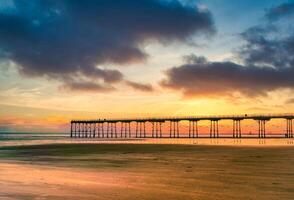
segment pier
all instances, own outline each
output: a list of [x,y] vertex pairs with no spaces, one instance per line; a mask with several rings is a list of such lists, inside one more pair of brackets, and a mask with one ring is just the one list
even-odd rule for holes
[[[118,119],[108,119],[86,120],[71,120],[70,137],[75,138],[164,138],[180,138],[184,137],[179,128],[179,123],[182,121],[187,121],[189,125],[188,138],[198,138],[202,137],[217,138],[223,137],[240,138],[247,137],[242,134],[241,122],[245,120],[255,120],[257,125],[257,133],[253,136],[260,138],[266,138],[267,136],[266,126],[267,122],[273,119],[281,119],[285,120],[285,133],[282,133],[282,137],[293,138],[293,124],[294,114],[254,114],[250,115],[244,114],[246,115],[229,115],[207,116],[174,117],[150,118],[140,118]],[[232,121],[232,134],[229,136],[221,136],[219,129],[219,121],[228,120]],[[200,134],[198,128],[198,121],[210,121],[209,135],[205,136]],[[162,126],[166,123],[169,125],[169,134],[163,135]],[[146,124],[150,124],[152,128],[149,134],[146,130]]]

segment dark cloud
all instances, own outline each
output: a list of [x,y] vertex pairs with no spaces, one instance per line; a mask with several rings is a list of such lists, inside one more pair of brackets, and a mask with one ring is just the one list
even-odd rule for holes
[[194,62],[177,67],[174,67],[166,71],[167,78],[161,82],[161,85],[165,87],[177,90],[182,90],[186,97],[197,96],[210,96],[233,95],[237,92],[244,95],[253,96],[265,95],[268,91],[272,91],[281,88],[294,88],[294,81],[293,77],[294,73],[294,68],[280,68],[260,67],[240,65],[232,62],[210,62],[201,57],[202,58],[195,57]]
[[284,103],[289,104],[294,104],[294,98],[291,98],[285,101],[287,102]]
[[131,81],[125,81],[126,84],[136,90],[147,92],[151,92],[155,90],[154,89],[151,84],[147,84],[139,83]]
[[96,79],[94,78],[99,78],[103,79],[105,83],[114,83],[119,82],[123,80],[123,75],[119,70],[105,69],[101,69],[97,67],[95,68],[84,66],[82,70],[83,74],[87,76],[89,78]]
[[293,67],[294,61],[293,57],[294,49],[294,34],[292,33],[284,37],[278,36],[283,33],[278,32],[275,26],[265,26],[267,27],[260,26],[262,27],[254,27],[249,29],[243,33],[241,35],[246,44],[240,48],[238,52],[238,56],[248,65],[253,65],[257,66],[278,68],[283,67]]
[[266,18],[269,20],[273,21],[278,20],[283,17],[286,17],[294,14],[294,2],[287,2],[289,3],[285,3],[278,6],[270,9],[266,14]]
[[[240,35],[245,44],[239,48],[235,54],[242,63],[228,62],[209,62],[206,58],[193,55],[185,56],[185,64],[170,69],[166,71],[166,78],[161,83],[162,87],[183,91],[184,96],[188,97],[195,96],[231,96],[237,93],[250,97],[254,96],[267,95],[269,92],[281,89],[294,89],[294,34],[290,31],[283,32],[276,23],[271,22],[256,26],[250,28]],[[275,12],[278,15],[283,15],[279,12],[294,12],[291,8],[283,11],[283,6],[272,9],[267,15],[272,12],[272,18]],[[284,25],[288,27],[293,25],[291,20],[285,18]]]
[[122,74],[118,71],[107,71],[99,69],[95,66],[109,63],[122,65],[132,62],[139,62],[145,60],[148,56],[141,46],[147,41],[154,40],[160,42],[185,41],[192,35],[205,33],[210,34],[214,32],[213,20],[209,11],[200,10],[196,7],[185,6],[177,0],[142,0],[138,1],[130,0],[93,0],[89,1],[71,0],[29,0],[13,0],[14,4],[8,8],[3,7],[0,11],[0,59],[11,60],[19,65],[21,73],[31,76],[47,76],[53,78],[66,79],[70,78],[78,73],[82,76],[101,81],[108,83],[122,80]]
[[75,81],[69,81],[71,82],[66,82],[64,85],[60,86],[60,89],[63,90],[79,92],[107,92],[115,90],[112,86],[108,85],[105,85],[92,82],[86,81],[79,81],[73,82]]

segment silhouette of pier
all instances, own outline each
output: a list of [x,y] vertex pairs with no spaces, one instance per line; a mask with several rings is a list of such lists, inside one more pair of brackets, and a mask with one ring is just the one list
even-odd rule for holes
[[[232,134],[225,137],[242,138],[245,136],[242,134],[241,123],[244,120],[255,120],[258,127],[256,137],[261,138],[267,138],[266,123],[272,119],[284,119],[286,123],[286,129],[282,136],[288,138],[293,138],[293,124],[294,114],[246,114],[244,115],[226,115],[204,116],[176,117],[148,118],[111,119],[83,120],[71,120],[71,126],[70,137],[75,138],[148,138],[161,138],[165,137],[172,138],[180,138],[185,137],[180,133],[179,124],[182,121],[186,121],[189,123],[188,138],[208,137],[213,138],[221,138],[219,130],[219,121],[224,120],[228,120],[232,121]],[[198,121],[210,121],[209,136],[200,135],[198,128]],[[169,134],[163,136],[162,125],[166,123],[169,123]],[[146,128],[147,123],[152,126],[151,133],[147,133]]]

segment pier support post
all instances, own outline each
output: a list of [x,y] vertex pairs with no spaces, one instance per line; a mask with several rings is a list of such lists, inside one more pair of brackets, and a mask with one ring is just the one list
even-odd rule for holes
[[144,120],[143,125],[143,137],[146,138],[146,122]]
[[103,130],[103,123],[99,123],[98,121],[98,129],[97,134],[98,138],[103,138],[104,136],[104,134],[102,134]]
[[128,138],[131,138],[132,134],[131,136],[131,122],[127,122],[126,125],[126,134]]
[[117,128],[116,123],[118,122],[107,122],[107,138],[117,138]]
[[293,123],[292,122],[292,118],[287,118],[286,121],[286,136],[285,134],[286,138],[293,138],[293,125],[292,127]]
[[233,119],[233,138],[240,138],[242,137],[241,126],[241,120],[239,119]]
[[169,125],[170,130],[169,133],[170,135],[169,136],[171,139],[172,135],[172,121],[170,121],[170,127]]
[[89,122],[87,124],[87,137],[91,138],[89,137],[91,137],[91,132],[92,124],[93,123]]
[[100,124],[101,123],[97,122],[96,127],[96,137],[99,138],[100,136]]
[[89,138],[91,138],[93,134],[93,122],[89,122]]
[[114,126],[114,135],[115,133],[114,137],[117,138],[118,137],[117,134],[117,123],[115,121]]
[[177,138],[179,138],[180,137],[179,132],[179,122],[178,120],[176,124],[176,128]]
[[89,137],[88,136],[88,122],[86,122],[85,125],[85,138]]
[[155,131],[155,129],[154,131],[155,127],[154,123],[156,122],[151,122],[152,126],[152,138],[154,138],[155,134],[154,135]]
[[109,129],[108,136],[110,138],[112,138],[113,130],[113,125],[110,121],[108,124],[109,124],[109,127],[108,131]]
[[193,138],[198,137],[198,120],[189,120],[189,138]]
[[72,139],[73,135],[73,122],[71,122],[71,123],[70,127],[71,125],[70,130],[70,136]]
[[82,130],[83,128],[82,134],[82,138],[85,138],[86,132],[86,123],[83,123],[83,125]]
[[258,122],[258,137],[261,138],[265,138],[266,136],[266,121],[270,120],[268,119],[259,119],[257,120]]
[[104,123],[102,121],[101,126],[101,134],[103,135],[101,135],[103,139],[105,136]]
[[124,126],[124,122],[121,122],[121,127],[120,125],[121,130],[120,134],[121,138],[123,138]]
[[85,138],[86,130],[86,123],[83,123],[82,130],[82,138]]
[[96,124],[98,123],[94,122],[93,125],[93,135],[92,135],[94,139],[96,136],[96,130],[97,132],[96,128],[97,130]]
[[110,137],[109,136],[109,127],[110,129],[109,124],[107,121],[106,129],[107,127],[106,132],[106,138]]
[[157,122],[154,122],[152,123],[153,129],[152,128],[153,132],[152,134],[156,139],[158,136],[158,127]]
[[80,123],[78,123],[78,137],[80,138],[81,129],[80,128]]
[[138,138],[138,134],[139,130],[138,125],[139,127],[139,122],[136,122],[135,136],[137,138]]
[[80,124],[82,125],[81,128],[81,138],[84,138],[85,127],[85,123]]
[[86,123],[83,123],[82,128],[82,138],[85,138],[86,130]]
[[89,125],[90,129],[89,127],[89,138],[92,138],[93,137],[94,127],[93,125],[95,124],[92,122],[90,122]]
[[137,139],[140,131],[141,126],[140,128],[140,122],[136,122],[136,128],[135,132],[135,136]]
[[159,122],[159,135],[161,139],[162,137],[162,124],[163,123]]
[[85,136],[87,139],[90,131],[91,126],[90,125],[88,121],[86,124],[86,134]]
[[79,138],[83,137],[82,136],[82,129],[83,123],[79,123]]
[[127,138],[128,136],[128,130],[127,132],[128,128],[128,124],[126,123],[124,123],[124,137]]
[[75,123],[75,127],[74,136],[76,139],[77,135],[78,127],[78,123]]
[[179,138],[179,121],[177,120],[175,121],[170,121],[170,138]]
[[158,122],[155,122],[155,137],[158,138]]
[[143,121],[137,121],[136,124],[136,138],[139,138],[146,137],[145,122]]
[[212,119],[210,125],[210,138],[217,138],[219,137],[219,133],[218,122],[220,120],[216,119]]
[[131,138],[131,122],[127,121],[129,122],[121,122],[121,127],[120,134],[121,138]]
[[153,137],[158,138],[162,138],[162,123],[164,122],[158,121],[154,121],[150,123],[152,123],[152,137],[155,138]]
[[108,130],[110,131],[108,135],[109,135],[110,138],[116,138],[117,136],[116,122],[109,122],[110,129]]
[[75,121],[73,124],[73,130],[72,137],[76,137],[77,129],[77,124]]
[[156,137],[155,136],[155,123],[157,122],[151,122],[152,124],[152,138]]
[[74,137],[75,137],[76,123],[74,122],[72,123],[71,124],[71,138]]
[[84,138],[88,137],[87,136],[87,123],[84,123],[84,128],[83,126],[84,130]]
[[87,126],[86,137],[87,138],[90,136],[91,132],[91,123],[89,122],[87,122]]

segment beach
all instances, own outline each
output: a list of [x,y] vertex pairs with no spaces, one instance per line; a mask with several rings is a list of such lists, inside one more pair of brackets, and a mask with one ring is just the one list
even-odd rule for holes
[[0,200],[294,200],[294,0],[83,0],[0,0]]
[[294,199],[294,174],[293,170],[294,162],[294,147],[291,139],[282,145],[271,145],[263,142],[249,145],[235,144],[231,140],[230,145],[221,145],[222,140],[218,141],[217,145],[193,144],[184,144],[183,139],[181,144],[174,144],[166,141],[158,144],[148,142],[142,143],[126,141],[102,143],[98,141],[92,142],[55,142],[39,144],[27,144],[21,145],[21,140],[15,145],[3,145],[0,149],[0,199],[268,199]]

